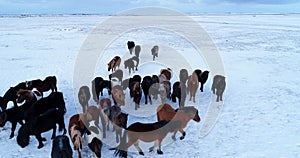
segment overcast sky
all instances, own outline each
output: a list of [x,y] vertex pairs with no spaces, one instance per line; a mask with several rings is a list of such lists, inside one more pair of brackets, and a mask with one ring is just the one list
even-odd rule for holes
[[177,10],[184,13],[223,13],[227,12],[236,13],[300,13],[300,0],[0,0],[0,14],[54,14],[83,13],[90,14],[94,13],[103,14],[115,14],[122,11],[133,8],[140,7],[151,6],[164,7]]

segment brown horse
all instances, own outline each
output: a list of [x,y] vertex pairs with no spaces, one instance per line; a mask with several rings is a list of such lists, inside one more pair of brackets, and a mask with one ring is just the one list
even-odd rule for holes
[[100,111],[98,107],[91,105],[93,106],[88,106],[88,107],[85,113],[83,114],[85,115],[87,120],[90,121],[95,121],[95,124],[98,128],[99,126],[99,121]]
[[77,150],[78,152],[78,157],[81,158],[82,158],[81,153],[82,147],[82,143],[83,139],[82,138],[85,133],[86,133],[89,135],[91,134],[89,130],[87,129],[85,124],[87,124],[88,123],[86,117],[82,114],[75,114],[70,118],[69,123],[68,131],[71,139],[74,145],[74,150]]
[[192,74],[192,75],[188,77],[187,90],[187,94],[190,94],[190,101],[192,101],[192,98],[194,103],[196,102],[195,100],[195,96],[199,85],[198,78],[197,74],[195,73]]
[[103,134],[103,138],[106,138],[106,130],[110,129],[109,128],[109,119],[108,117],[110,112],[111,104],[111,100],[108,98],[104,98],[102,99],[101,99],[99,103],[100,115],[102,126]]
[[119,56],[115,56],[108,64],[108,71],[112,70],[113,73],[115,71],[117,67],[119,67],[121,62],[121,58]]
[[89,87],[87,86],[84,86],[80,87],[78,94],[78,98],[79,102],[82,107],[83,114],[84,113],[85,113],[88,106],[88,101],[90,100],[91,96],[89,89]]
[[114,101],[114,104],[119,106],[124,105],[125,105],[125,94],[124,94],[122,86],[118,85],[117,85],[113,87],[112,90],[112,97]]
[[[142,150],[139,146],[139,140],[146,142],[150,142],[157,141],[158,143],[148,149],[152,152],[155,147],[155,145],[159,145],[158,146],[157,154],[164,154],[161,150],[161,144],[163,140],[169,132],[173,132],[178,130],[181,126],[181,122],[177,121],[167,121],[163,120],[153,123],[143,123],[137,122],[130,125],[124,132],[123,138],[120,143],[118,147],[112,149],[112,150],[116,150],[114,154],[121,157],[127,158],[127,149],[132,145],[134,145],[138,151],[140,155],[144,155],[143,151]],[[128,142],[126,144],[126,138],[128,138]]]
[[47,77],[43,80],[43,81],[39,79],[35,80],[29,81],[26,82],[26,85],[30,91],[31,90],[34,88],[36,88],[40,93],[41,91],[42,95],[43,97],[43,92],[49,91],[51,88],[52,92],[57,92],[57,80],[55,76],[49,76]]
[[169,68],[165,69],[161,69],[160,74],[164,74],[166,78],[166,79],[170,81],[170,80],[172,76],[172,70]]
[[[216,75],[215,77],[214,75],[213,82],[211,89],[213,92],[214,95],[216,93],[217,97],[216,102],[220,101],[218,100],[223,101],[223,98],[222,98],[224,90],[225,90],[226,84],[225,77],[220,75]],[[216,92],[215,91],[216,89]]]
[[24,101],[28,102],[34,100],[38,101],[39,100],[41,99],[42,95],[39,91],[33,90],[35,91],[28,90],[24,90],[22,89],[18,91],[17,94],[17,103],[22,103]]
[[[178,130],[182,133],[182,137],[181,135],[180,139],[183,140],[186,134],[184,130],[183,129],[187,126],[188,122],[192,119],[197,122],[201,122],[199,121],[201,120],[198,114],[198,110],[194,107],[192,106],[188,106],[180,108],[176,110],[175,110],[168,104],[163,104],[157,107],[157,120],[159,121],[164,120],[173,121],[179,121],[183,124],[181,124],[181,128]],[[175,141],[175,136],[177,132],[178,131],[174,131],[174,133],[172,137]]]
[[159,56],[158,55],[159,47],[156,45],[152,47],[154,48],[151,49],[151,53],[153,57],[153,61],[156,59],[154,58]]

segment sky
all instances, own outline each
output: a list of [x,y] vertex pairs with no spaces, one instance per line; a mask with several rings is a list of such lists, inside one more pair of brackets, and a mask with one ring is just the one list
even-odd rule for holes
[[171,9],[176,10],[183,13],[300,13],[300,0],[0,0],[0,14],[116,14],[125,10],[140,7],[152,6],[157,7],[162,7]]

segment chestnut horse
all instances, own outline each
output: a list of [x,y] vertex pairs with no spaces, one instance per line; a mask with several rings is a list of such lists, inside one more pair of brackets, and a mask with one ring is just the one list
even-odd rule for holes
[[[180,108],[179,108],[176,110],[175,110],[168,104],[163,104],[157,107],[157,120],[159,121],[164,120],[173,121],[179,121],[183,124],[181,124],[181,128],[178,130],[182,133],[182,137],[181,135],[180,139],[183,140],[186,134],[184,130],[183,129],[187,126],[188,122],[192,119],[197,122],[201,122],[199,121],[201,120],[198,114],[198,110],[194,107],[192,106],[188,106]],[[177,132],[176,130],[171,138],[175,140],[175,136]]]
[[[223,98],[222,98],[224,90],[225,90],[226,84],[225,77],[221,75],[215,75],[213,79],[213,83],[211,89],[213,92],[214,95],[216,93],[217,97],[216,102],[220,101],[218,100],[223,101]],[[216,89],[216,92],[215,91]]]
[[199,85],[198,78],[197,74],[195,73],[192,74],[192,75],[188,77],[187,92],[187,94],[190,94],[190,101],[192,101],[192,98],[194,103],[196,102],[195,100],[195,96]]
[[151,53],[153,57],[153,61],[156,59],[154,58],[159,56],[158,55],[159,47],[156,45],[152,47],[154,48],[151,49]]
[[74,150],[77,150],[78,152],[78,157],[81,158],[82,158],[81,154],[82,146],[82,138],[85,133],[86,133],[89,135],[91,134],[89,130],[87,129],[85,124],[87,124],[88,123],[84,115],[82,114],[76,114],[72,116],[69,121],[69,125],[68,130],[70,138],[74,145]]
[[160,74],[164,74],[166,78],[166,79],[170,81],[170,80],[172,76],[172,70],[169,68],[165,69],[161,69]]
[[124,105],[125,105],[125,94],[124,94],[122,86],[118,85],[117,85],[113,87],[112,90],[112,97],[114,101],[114,104],[119,106]]
[[119,56],[115,56],[108,64],[108,71],[112,70],[113,73],[115,71],[117,67],[119,67],[121,62],[121,58]]
[[111,104],[111,100],[108,98],[104,98],[102,99],[101,99],[99,103],[100,115],[102,126],[103,134],[103,138],[106,138],[106,130],[110,129],[109,128],[109,119],[108,117],[110,112]]
[[[161,150],[161,144],[163,140],[169,132],[173,132],[178,130],[181,126],[181,122],[177,121],[169,121],[163,120],[153,123],[144,123],[136,122],[130,125],[124,132],[123,137],[120,144],[115,148],[110,149],[115,151],[114,155],[117,156],[124,157],[122,158],[127,158],[127,149],[132,145],[134,145],[138,151],[140,155],[144,155],[144,154],[138,143],[139,141],[140,140],[146,142],[150,142],[157,141],[158,143],[148,149],[152,152],[155,147],[155,145],[159,145],[158,146],[157,154],[164,154]],[[126,138],[128,138],[128,142],[126,142]]]

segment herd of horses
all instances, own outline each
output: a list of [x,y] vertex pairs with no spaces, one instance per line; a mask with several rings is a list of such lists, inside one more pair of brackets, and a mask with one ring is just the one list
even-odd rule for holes
[[[107,138],[107,132],[110,128],[109,125],[112,124],[112,130],[115,131],[115,141],[120,144],[110,150],[115,150],[114,156],[127,157],[128,148],[133,144],[140,154],[145,155],[139,145],[139,141],[150,142],[156,142],[148,151],[152,151],[158,146],[157,153],[162,155],[161,144],[168,133],[172,133],[172,139],[176,140],[176,132],[181,132],[180,140],[184,140],[186,133],[184,129],[190,121],[200,122],[200,117],[197,108],[185,105],[187,95],[190,95],[190,101],[196,102],[195,95],[200,84],[200,91],[203,92],[203,86],[206,82],[208,78],[209,72],[196,69],[189,75],[187,69],[181,69],[179,73],[179,80],[172,85],[170,81],[173,76],[173,70],[170,68],[161,69],[159,74],[148,75],[146,76],[135,75],[127,79],[123,79],[123,72],[120,68],[121,60],[120,56],[115,56],[108,64],[108,71],[112,71],[107,80],[102,77],[97,77],[92,80],[91,92],[88,86],[81,86],[78,93],[78,100],[82,108],[82,113],[78,113],[71,116],[66,130],[64,116],[67,110],[64,99],[63,93],[57,91],[57,80],[55,76],[51,76],[47,77],[43,80],[38,79],[30,81],[22,82],[15,86],[8,89],[4,95],[0,99],[0,127],[4,127],[7,121],[12,123],[10,138],[13,138],[16,127],[18,123],[22,126],[18,129],[17,144],[23,148],[29,145],[30,141],[30,136],[34,136],[38,141],[38,149],[42,148],[46,139],[40,134],[52,130],[52,144],[51,157],[56,158],[69,158],[73,157],[73,150],[78,152],[78,157],[81,158],[82,147],[85,141],[84,137],[87,137],[88,148],[94,153],[95,157],[101,157],[102,144],[102,140]],[[156,99],[160,96],[161,104],[156,108],[157,118],[157,122],[149,123],[135,122],[127,127],[127,122],[130,115],[122,111],[122,106],[125,106],[125,94],[127,87],[129,90],[129,95],[135,105],[135,111],[140,108],[141,97],[145,97],[145,104],[153,104],[152,99]],[[217,101],[222,101],[222,95],[226,87],[225,77],[217,74],[213,79],[211,90],[217,94]],[[138,60],[141,50],[141,46],[137,45],[132,41],[128,41],[127,44],[130,54],[135,53],[131,60]],[[153,55],[153,60],[158,57],[159,46],[154,46],[151,50],[151,55]],[[176,110],[168,103],[169,101],[176,102],[178,100],[179,106]],[[96,102],[98,106],[88,104],[91,98]],[[14,107],[7,109],[7,105],[12,100]],[[133,71],[137,71],[137,64],[135,69],[129,69],[129,75]],[[43,93],[52,90],[48,96],[44,96]],[[61,135],[56,136],[57,125]],[[103,93],[104,88],[107,90],[108,96]],[[73,145],[73,149],[70,145],[70,141]],[[65,136],[68,131],[69,136]]]

